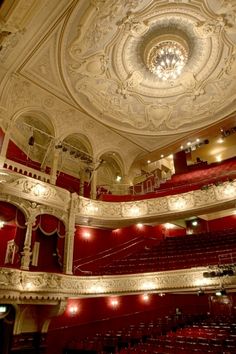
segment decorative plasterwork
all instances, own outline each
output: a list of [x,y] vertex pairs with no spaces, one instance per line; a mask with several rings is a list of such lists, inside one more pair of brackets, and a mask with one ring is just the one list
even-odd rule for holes
[[75,297],[117,295],[147,292],[192,292],[201,288],[205,290],[214,290],[221,287],[232,289],[235,287],[236,276],[220,278],[204,278],[202,274],[210,269],[203,267],[189,269],[161,272],[113,276],[91,276],[87,277],[81,276],[73,276],[49,273],[31,272],[17,270],[6,268],[0,268],[0,301],[6,301],[13,300],[27,303],[27,301],[43,301],[47,302],[65,300],[66,298]]
[[0,172],[0,196],[1,200],[7,201],[19,206],[21,209],[24,204],[24,208],[26,211],[26,215],[28,209],[32,207],[35,211],[35,215],[46,213],[58,216],[60,219],[67,220],[67,215],[71,196],[69,192],[60,188],[57,188],[48,184],[28,177],[24,177],[10,172]]
[[40,181],[11,172],[7,171],[3,169],[0,174],[0,196],[5,196],[6,202],[13,198],[18,198],[34,204],[50,214],[57,212],[62,213],[64,217],[68,216],[71,201],[73,198],[73,204],[72,211],[75,216],[76,223],[94,226],[99,225],[113,227],[117,227],[117,221],[120,226],[125,222],[132,223],[141,220],[161,220],[172,217],[176,218],[182,216],[201,212],[205,213],[211,210],[216,210],[223,206],[229,208],[235,206],[236,194],[236,180],[225,182],[219,185],[210,185],[203,189],[195,190],[190,192],[162,197],[130,202],[105,202],[87,199],[76,194],[71,194],[67,191]]
[[163,197],[156,198],[138,201],[116,203],[95,201],[80,197],[78,197],[78,206],[76,212],[77,218],[81,217],[91,221],[94,217],[94,223],[96,219],[111,220],[121,220],[119,221],[129,220],[133,222],[140,220],[146,220],[156,218],[173,217],[177,217],[181,215],[192,213],[193,214],[202,210],[209,210],[212,208],[216,208],[216,209],[224,204],[226,208],[235,203],[236,197],[236,181],[226,182],[218,186],[212,185],[203,190],[197,190],[185,193]]
[[37,113],[37,116],[43,115],[49,120],[55,131],[55,140],[62,140],[71,134],[82,133],[87,137],[96,158],[106,151],[115,151],[121,156],[126,174],[137,155],[143,152],[143,148],[135,145],[128,139],[122,137],[100,123],[90,118],[85,114],[77,109],[77,108],[66,103],[33,84],[29,81],[24,79],[19,75],[13,74],[7,84],[2,94],[0,104],[4,121],[8,120],[11,125],[11,136],[14,142],[26,152],[28,151],[28,140],[24,133],[17,125],[17,120],[23,115]]
[[[158,134],[174,134],[195,129],[222,118],[222,110],[228,114],[234,110],[236,65],[235,64],[235,36],[236,30],[235,21],[236,7],[227,2],[215,3],[199,0],[193,1],[158,1],[146,0],[142,1],[110,0],[91,1],[90,5],[82,15],[79,6],[76,7],[68,20],[62,40],[63,44],[61,53],[63,74],[66,85],[76,101],[90,114],[99,120],[117,129],[134,133],[151,135]],[[145,50],[158,36],[175,34],[182,39],[189,45],[189,60],[179,78],[173,81],[161,81],[147,69],[144,57]]]

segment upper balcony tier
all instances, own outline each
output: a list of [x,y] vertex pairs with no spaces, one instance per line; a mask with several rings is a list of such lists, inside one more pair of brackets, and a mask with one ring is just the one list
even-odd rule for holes
[[[126,201],[128,196],[119,196],[120,202],[110,201],[111,202],[94,200],[82,197],[75,193],[71,193],[67,190],[48,183],[47,175],[43,173],[13,162],[6,161],[7,167],[0,170],[0,184],[1,200],[10,201],[24,209],[27,210],[26,204],[31,203],[41,211],[37,213],[47,212],[50,207],[51,212],[63,219],[67,220],[69,211],[72,208],[75,215],[75,223],[82,225],[114,228],[123,226],[138,222],[161,222],[199,213],[204,213],[235,207],[236,192],[235,167],[235,158],[220,166],[215,166],[210,169],[201,172],[204,176],[204,180],[199,179],[199,184],[190,182],[189,184],[186,176],[178,176],[181,183],[178,187],[164,190],[162,189],[160,195],[157,191],[151,195],[142,196],[143,200],[138,200]],[[70,202],[74,201],[73,208]],[[176,175],[173,179],[177,179]]]

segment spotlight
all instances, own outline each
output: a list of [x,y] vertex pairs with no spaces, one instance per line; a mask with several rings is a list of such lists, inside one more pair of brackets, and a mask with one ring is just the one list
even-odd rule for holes
[[28,145],[33,146],[35,142],[34,136],[31,136],[28,141]]
[[225,296],[227,294],[225,289],[219,289],[221,290],[217,290],[215,293],[216,296]]
[[55,144],[55,149],[61,149],[62,147],[62,143],[60,141],[56,146]]
[[205,294],[204,291],[200,288],[197,293],[198,296],[203,296]]

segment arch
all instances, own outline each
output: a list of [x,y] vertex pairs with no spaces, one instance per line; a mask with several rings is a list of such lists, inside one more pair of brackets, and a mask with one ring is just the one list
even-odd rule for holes
[[29,212],[22,202],[20,204],[20,202],[17,197],[14,200],[14,196],[7,195],[5,199],[4,196],[4,194],[1,194],[0,197],[0,202],[5,202],[13,205],[20,210],[23,214],[26,220],[29,218],[30,214]]
[[93,154],[93,148],[91,143],[88,137],[80,132],[74,132],[69,134],[68,134],[63,137],[63,135],[61,140],[69,145],[85,152],[92,156]]
[[39,170],[51,165],[52,157],[51,151],[55,144],[55,126],[50,116],[46,113],[34,107],[28,108],[17,111],[11,119],[10,141],[9,142],[6,157],[21,164],[25,164],[29,167]]
[[55,137],[57,134],[57,129],[52,116],[47,112],[42,110],[37,107],[27,107],[27,109],[22,109],[14,113],[14,114],[11,118],[12,125],[14,126],[19,118],[25,116],[30,116],[37,118],[37,120],[42,121],[47,128],[48,132],[48,135],[50,131],[50,134]]

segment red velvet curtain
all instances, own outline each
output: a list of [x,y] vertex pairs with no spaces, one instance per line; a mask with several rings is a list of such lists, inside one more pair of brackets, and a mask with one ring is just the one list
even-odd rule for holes
[[61,221],[53,215],[44,214],[37,216],[36,222],[33,228],[32,246],[32,250],[35,242],[39,242],[39,250],[38,263],[36,267],[37,270],[40,270],[56,272],[60,272],[62,269],[64,250],[65,231],[65,227],[62,221]]

